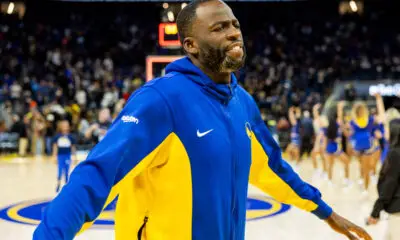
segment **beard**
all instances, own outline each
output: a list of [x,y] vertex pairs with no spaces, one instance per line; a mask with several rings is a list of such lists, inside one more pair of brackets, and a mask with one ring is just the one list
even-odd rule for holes
[[213,72],[233,72],[239,70],[244,64],[246,56],[246,51],[244,45],[243,48],[243,55],[241,59],[234,59],[227,55],[225,49],[220,49],[210,46],[205,46],[201,52],[200,51],[199,57],[202,61],[204,66],[205,66]]

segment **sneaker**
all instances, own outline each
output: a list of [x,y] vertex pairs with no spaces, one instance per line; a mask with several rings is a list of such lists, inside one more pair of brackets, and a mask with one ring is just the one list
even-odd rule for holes
[[368,197],[369,194],[367,190],[365,188],[361,193],[361,197],[364,198]]
[[343,181],[343,185],[346,187],[350,187],[352,184],[352,183],[349,179],[345,178]]
[[335,185],[332,180],[328,180],[328,187],[333,188],[335,187]]
[[314,170],[312,177],[314,179],[319,178],[321,176],[321,172],[318,170]]
[[360,178],[357,182],[359,186],[360,185],[363,185],[364,184],[364,180]]
[[378,181],[378,180],[377,176],[373,175],[371,175],[371,183],[374,185],[376,185]]
[[328,175],[325,171],[322,175],[323,180],[326,181],[329,179],[328,176]]

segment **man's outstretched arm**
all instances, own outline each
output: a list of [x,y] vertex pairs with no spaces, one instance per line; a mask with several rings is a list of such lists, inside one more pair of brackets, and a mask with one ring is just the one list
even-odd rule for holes
[[122,111],[113,123],[106,135],[90,152],[86,160],[79,164],[72,173],[70,180],[60,193],[48,206],[45,211],[41,222],[34,233],[33,240],[48,240],[52,239],[56,240],[73,239],[76,234],[96,219],[106,205],[112,201],[118,194],[121,182],[130,181],[152,163],[153,157],[157,152],[162,150],[164,141],[172,130],[172,122],[169,110],[164,100],[157,91],[150,87],[143,87],[131,97]]
[[250,183],[272,196],[278,201],[295,206],[304,210],[311,212],[328,223],[334,230],[345,235],[350,239],[358,239],[350,232],[354,232],[364,239],[368,240],[372,239],[364,230],[333,212],[332,208],[325,203],[322,199],[321,193],[317,189],[301,180],[301,179],[293,170],[287,162],[282,159],[282,155],[280,147],[273,138],[262,120],[258,109],[254,101],[251,106],[253,118],[251,126],[253,134],[251,141],[252,153],[252,163],[250,173]]

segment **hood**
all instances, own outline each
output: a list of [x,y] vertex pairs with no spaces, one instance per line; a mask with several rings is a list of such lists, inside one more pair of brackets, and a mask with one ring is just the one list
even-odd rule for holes
[[203,90],[215,97],[223,103],[227,104],[233,96],[237,86],[237,80],[234,74],[232,72],[231,80],[231,84],[217,84],[204,73],[198,67],[194,65],[188,57],[184,57],[173,62],[167,65],[166,70],[166,74],[173,72],[177,72],[183,74],[187,77],[192,81],[201,86]]

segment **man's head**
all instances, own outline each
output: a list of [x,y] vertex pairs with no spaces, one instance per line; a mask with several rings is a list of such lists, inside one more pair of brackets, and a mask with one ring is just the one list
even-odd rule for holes
[[185,7],[179,14],[177,18],[177,24],[181,42],[185,51],[194,62],[202,68],[215,73],[229,73],[237,70],[244,65],[245,57],[245,50],[239,23],[229,6],[223,2],[218,0],[194,0]]
[[310,112],[307,110],[306,109],[303,113],[304,118],[310,118]]
[[111,116],[110,110],[108,108],[104,108],[100,110],[98,114],[98,119],[100,123],[104,123],[108,121],[109,121],[109,120]]

